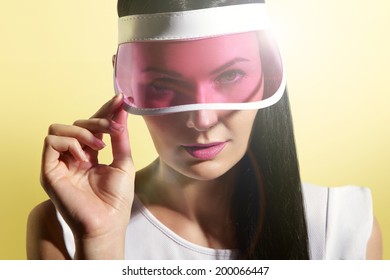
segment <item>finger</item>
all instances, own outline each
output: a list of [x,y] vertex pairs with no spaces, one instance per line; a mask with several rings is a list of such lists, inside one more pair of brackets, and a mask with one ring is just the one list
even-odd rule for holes
[[95,114],[90,117],[93,118],[99,118],[112,117],[112,116],[118,108],[120,108],[123,103],[123,95],[121,94],[117,94],[119,95],[116,95],[110,100],[103,105]]
[[122,130],[117,132],[110,135],[111,137],[112,148],[113,160],[111,166],[124,170],[127,172],[133,172],[134,170],[129,139],[127,124],[128,113],[121,108],[120,108],[115,115],[113,120],[123,126]]
[[104,118],[90,118],[92,119],[84,120],[79,120],[74,122],[74,125],[80,127],[84,128],[93,133],[95,136],[99,134],[105,133],[109,134],[123,131],[124,126],[110,119]]
[[68,152],[73,156],[75,160],[82,161],[88,161],[87,157],[84,152],[79,142],[75,138],[65,137],[53,135],[49,135],[45,137],[42,159],[42,167],[44,171],[49,171],[56,166],[62,153]]
[[92,166],[97,166],[95,165],[99,164],[99,160],[98,157],[99,151],[98,151],[87,146],[85,147],[83,147],[83,149],[88,159],[88,160]]
[[100,138],[96,136],[90,130],[77,126],[73,125],[53,124],[49,128],[49,135],[61,136],[70,138],[74,138],[83,145],[87,146],[95,150],[102,150],[105,146],[104,142]]

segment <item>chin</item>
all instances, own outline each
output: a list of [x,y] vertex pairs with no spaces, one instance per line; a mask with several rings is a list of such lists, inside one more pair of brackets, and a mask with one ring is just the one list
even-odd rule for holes
[[219,161],[215,160],[205,161],[201,161],[191,164],[189,167],[187,164],[185,168],[182,164],[178,170],[182,175],[195,180],[204,181],[209,181],[217,179],[229,172],[235,165],[239,160],[234,161],[230,164],[226,161]]

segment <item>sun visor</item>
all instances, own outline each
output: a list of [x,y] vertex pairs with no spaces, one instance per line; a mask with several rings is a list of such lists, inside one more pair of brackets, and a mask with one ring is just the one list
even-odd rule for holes
[[124,107],[129,113],[141,115],[154,115],[199,110],[240,110],[265,108],[277,102],[283,94],[286,84],[282,60],[277,46],[270,32],[268,19],[265,10],[265,4],[245,4],[238,5],[180,12],[130,16],[119,18],[119,43],[114,66],[114,84],[116,93],[124,93]]

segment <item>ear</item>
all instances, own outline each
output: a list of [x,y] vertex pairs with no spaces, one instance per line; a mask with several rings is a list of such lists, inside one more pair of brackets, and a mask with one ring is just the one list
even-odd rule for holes
[[112,64],[114,68],[115,65],[116,57],[115,53],[112,57]]

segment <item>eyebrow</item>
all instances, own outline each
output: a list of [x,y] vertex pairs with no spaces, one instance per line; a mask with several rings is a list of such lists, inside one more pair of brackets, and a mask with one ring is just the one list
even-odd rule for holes
[[224,64],[216,69],[212,71],[211,70],[211,74],[215,74],[221,72],[225,69],[237,63],[242,62],[249,62],[250,60],[241,57],[237,57],[233,59]]
[[178,78],[181,78],[182,76],[182,75],[174,71],[164,69],[156,67],[147,67],[147,68],[142,71],[145,72],[155,72],[160,73],[171,76]]
[[[180,73],[173,71],[156,67],[148,67],[144,69],[143,72],[154,72],[163,74],[177,78],[182,78],[182,76]],[[250,60],[241,57],[237,57],[227,62],[209,73],[214,74],[221,72],[225,69],[237,63],[242,62],[247,62]]]

